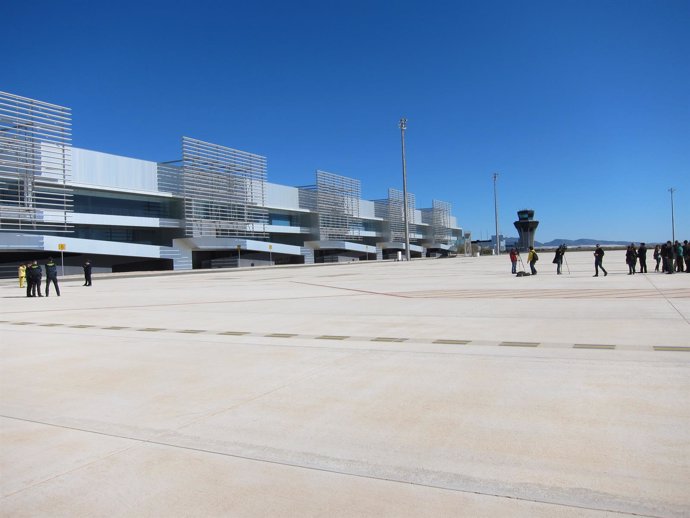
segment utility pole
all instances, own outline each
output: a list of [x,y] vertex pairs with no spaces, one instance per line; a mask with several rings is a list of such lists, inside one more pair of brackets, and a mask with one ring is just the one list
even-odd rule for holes
[[670,192],[671,200],[671,205],[672,227],[672,245],[676,244],[675,243],[675,231],[674,210],[674,198],[673,196],[676,189],[674,188],[669,188],[668,191]]
[[494,193],[495,217],[496,242],[496,255],[500,255],[500,248],[499,229],[498,219],[497,196],[497,192],[496,188],[498,173],[493,173]]
[[403,215],[405,231],[405,246],[406,260],[410,261],[411,258],[410,253],[409,229],[408,214],[407,186],[406,169],[405,142],[405,132],[407,125],[407,119],[403,117],[399,122],[399,127],[401,131],[402,157],[403,188]]

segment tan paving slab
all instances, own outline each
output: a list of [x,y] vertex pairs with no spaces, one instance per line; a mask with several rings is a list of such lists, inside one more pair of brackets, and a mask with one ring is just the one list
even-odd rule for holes
[[172,275],[96,277],[92,289],[64,281],[61,298],[25,299],[8,283],[0,284],[0,422],[1,514],[12,516],[619,516],[684,516],[690,514],[687,482],[690,478],[690,275],[627,276],[615,253],[607,254],[609,277],[592,278],[590,253],[568,254],[571,275],[556,276],[546,263],[535,278],[513,279],[505,257],[220,271]]

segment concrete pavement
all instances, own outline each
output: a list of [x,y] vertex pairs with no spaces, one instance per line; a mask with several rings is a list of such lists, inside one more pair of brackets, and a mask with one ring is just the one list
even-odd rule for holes
[[514,278],[506,256],[199,272],[184,274],[94,276],[94,287],[82,287],[80,279],[62,280],[62,296],[28,300],[9,280],[0,283],[0,349],[1,515],[6,516],[573,516],[690,516],[690,274],[628,276],[622,252],[608,252],[604,263],[610,276],[594,278],[591,253],[568,253],[566,273],[557,277],[550,254],[542,253],[536,277]]

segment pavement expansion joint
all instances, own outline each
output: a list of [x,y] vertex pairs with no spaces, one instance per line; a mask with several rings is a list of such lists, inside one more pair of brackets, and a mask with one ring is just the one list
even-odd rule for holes
[[234,336],[239,337],[246,336],[276,338],[296,338],[306,340],[347,341],[362,341],[384,343],[414,343],[444,345],[461,345],[519,347],[532,348],[564,348],[599,350],[632,350],[678,352],[690,352],[690,346],[672,346],[660,345],[630,346],[610,344],[586,343],[547,343],[520,341],[490,341],[462,339],[442,339],[411,337],[362,336],[326,334],[312,335],[293,333],[267,333],[243,331],[219,331],[210,329],[175,329],[155,327],[140,328],[125,326],[100,326],[92,324],[84,324],[44,323],[21,321],[16,322],[4,320],[0,324],[19,326],[59,327],[74,329],[129,330],[143,332],[162,332],[182,334],[213,334],[221,336]]
[[575,344],[574,343],[573,348],[580,349],[605,349],[612,350],[616,348],[616,346],[611,344]]

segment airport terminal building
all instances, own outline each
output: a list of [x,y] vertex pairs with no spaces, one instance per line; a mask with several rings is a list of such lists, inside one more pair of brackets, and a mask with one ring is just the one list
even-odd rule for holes
[[[324,171],[316,171],[313,185],[297,187],[268,183],[266,157],[183,136],[179,158],[173,161],[160,163],[71,147],[71,109],[0,91],[0,276],[14,276],[18,263],[63,254],[66,273],[76,273],[87,256],[97,271],[176,270],[279,264],[391,259],[405,250],[405,236],[403,192],[390,187],[386,197],[376,200],[362,200],[360,180]],[[448,203],[434,199],[429,208],[416,208],[414,195],[408,193],[408,222],[411,257],[442,256],[454,251],[462,239],[462,233]]]

